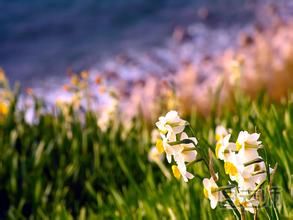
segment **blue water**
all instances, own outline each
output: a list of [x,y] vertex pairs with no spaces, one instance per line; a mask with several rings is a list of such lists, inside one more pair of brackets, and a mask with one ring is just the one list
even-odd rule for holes
[[[64,77],[68,68],[75,70],[87,69],[106,58],[129,49],[143,50],[160,45],[168,38],[176,25],[186,26],[199,20],[196,13],[197,9],[205,5],[215,12],[208,23],[216,25],[221,23],[229,25],[230,23],[247,21],[251,19],[249,12],[241,14],[241,7],[247,2],[243,0],[200,0],[194,1],[188,0],[62,0],[0,0],[0,66],[4,68],[12,81],[19,81],[26,86],[37,80],[45,81],[50,77]],[[226,9],[229,4],[229,10]]]

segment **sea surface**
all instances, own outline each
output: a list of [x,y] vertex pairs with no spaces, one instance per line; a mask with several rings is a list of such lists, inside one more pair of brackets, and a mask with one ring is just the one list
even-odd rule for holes
[[[154,48],[161,47],[166,44],[176,26],[187,27],[193,24],[199,24],[212,29],[220,29],[224,32],[232,26],[240,27],[253,21],[254,17],[253,8],[254,1],[236,0],[125,0],[0,0],[0,65],[6,72],[12,82],[19,81],[25,87],[53,88],[58,86],[66,80],[66,73],[69,69],[75,71],[86,69],[98,68],[118,54],[135,51],[135,54],[145,53]],[[208,18],[203,18],[208,10]],[[219,39],[222,36],[214,36]]]

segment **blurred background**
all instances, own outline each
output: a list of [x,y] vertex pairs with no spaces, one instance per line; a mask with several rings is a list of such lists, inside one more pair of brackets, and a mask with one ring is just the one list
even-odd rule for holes
[[[103,0],[72,0],[32,0],[28,1],[18,0],[0,0],[0,65],[5,71],[10,81],[14,82],[19,81],[24,89],[30,87],[46,99],[54,102],[58,99],[66,96],[62,86],[69,81],[68,76],[83,70],[89,71],[91,79],[101,75],[107,84],[113,86],[118,94],[129,97],[138,84],[141,91],[149,78],[174,80],[168,76],[177,76],[184,72],[181,83],[193,83],[192,87],[200,85],[199,91],[209,86],[216,87],[219,76],[231,71],[231,62],[245,61],[246,66],[246,73],[251,74],[246,81],[267,81],[268,74],[270,79],[274,81],[275,68],[267,68],[274,73],[266,73],[266,76],[254,77],[265,71],[263,67],[271,64],[276,60],[273,56],[263,58],[264,54],[274,54],[278,53],[276,66],[286,66],[287,58],[291,56],[292,31],[291,27],[293,11],[292,1],[246,0],[126,0],[121,1]],[[251,65],[249,60],[255,55],[259,57],[258,61]],[[281,81],[288,81],[291,76],[287,74]],[[279,83],[277,87],[285,87],[292,86]],[[186,93],[194,93],[198,92],[192,89]],[[191,94],[178,94],[183,97]],[[192,68],[185,69],[190,63]],[[275,30],[285,29],[285,34],[281,31]],[[176,87],[180,91],[180,84]]]
[[[209,27],[226,29],[236,25],[235,31],[248,23],[255,21],[256,7],[259,1],[253,0],[180,0],[121,0],[117,1],[111,0],[40,0],[31,0],[27,1],[21,0],[0,0],[0,7],[1,11],[0,18],[0,66],[5,69],[10,79],[14,81],[19,81],[26,86],[38,85],[46,80],[54,79],[58,84],[69,68],[78,71],[98,66],[106,60],[118,54],[131,51],[139,55],[150,52],[150,48],[162,47],[170,37],[177,26],[185,28],[195,23],[200,23]],[[228,37],[224,36],[214,35],[214,38]]]

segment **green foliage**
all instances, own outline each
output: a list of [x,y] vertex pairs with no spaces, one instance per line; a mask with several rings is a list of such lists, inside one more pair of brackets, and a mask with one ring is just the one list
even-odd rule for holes
[[[219,208],[212,210],[208,200],[203,197],[201,179],[207,176],[207,172],[200,163],[195,165],[193,172],[197,176],[187,184],[179,181],[174,178],[167,180],[156,165],[149,162],[147,158],[148,152],[151,146],[150,129],[143,119],[137,118],[132,122],[133,126],[125,136],[125,128],[117,122],[112,124],[106,132],[102,132],[97,125],[97,114],[93,112],[77,112],[71,108],[66,113],[58,108],[54,107],[54,114],[40,113],[44,107],[38,100],[35,106],[36,116],[34,124],[29,124],[24,120],[26,112],[15,108],[16,98],[14,98],[7,116],[0,124],[0,218],[21,219],[141,219],[233,219],[232,211]],[[261,137],[269,163],[273,166],[278,162],[278,168],[274,178],[274,185],[281,188],[280,199],[276,205],[282,219],[293,217],[292,182],[292,168],[291,157],[293,153],[293,103],[287,100],[277,104],[271,104],[263,97],[253,101],[244,96],[236,98],[233,109],[222,109],[222,115],[213,114],[209,117],[204,117],[194,114],[187,119],[195,130],[200,144],[208,146],[214,149],[214,129],[217,124],[222,124],[233,130],[232,136],[236,140],[236,134],[241,130],[256,131],[261,133]],[[261,211],[260,218],[267,219],[265,212]],[[253,218],[247,213],[247,218]]]

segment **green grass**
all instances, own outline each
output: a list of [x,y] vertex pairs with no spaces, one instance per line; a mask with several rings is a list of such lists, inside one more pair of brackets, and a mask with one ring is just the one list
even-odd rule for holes
[[[113,123],[107,131],[103,133],[97,126],[97,114],[93,112],[76,113],[72,110],[67,116],[56,110],[54,114],[40,114],[37,118],[38,123],[30,124],[26,123],[24,119],[25,112],[14,108],[18,98],[14,96],[8,116],[0,124],[0,218],[17,219],[156,219],[233,219],[232,211],[218,208],[212,211],[208,200],[203,197],[201,178],[209,176],[207,169],[199,163],[194,166],[193,171],[198,176],[187,184],[172,177],[170,181],[165,178],[156,164],[149,162],[147,156],[151,146],[150,133],[154,125],[138,117],[133,122],[133,126],[127,135],[123,134],[124,130],[123,126],[117,122]],[[214,136],[215,125],[221,124],[233,130],[232,135],[234,139],[240,130],[256,131],[261,133],[261,140],[265,147],[269,163],[273,166],[278,162],[278,167],[274,180],[274,185],[282,188],[278,206],[281,219],[292,219],[293,215],[292,185],[293,125],[293,105],[292,100],[272,104],[263,96],[254,101],[245,96],[237,96],[232,108],[223,108],[220,115],[215,113],[207,117],[195,114],[184,117],[194,128],[201,147],[215,147]],[[37,112],[44,107],[39,102],[36,106]],[[263,209],[260,214],[260,218],[267,219]],[[247,218],[253,219],[253,215],[247,214]],[[171,167],[166,163],[167,168],[171,171]]]

